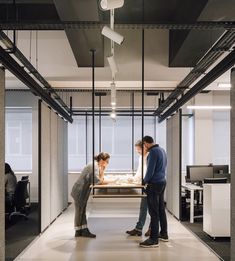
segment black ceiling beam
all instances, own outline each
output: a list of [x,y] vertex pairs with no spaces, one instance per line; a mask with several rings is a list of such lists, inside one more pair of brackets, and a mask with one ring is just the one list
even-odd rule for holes
[[46,21],[50,20],[53,21],[57,20],[60,21],[60,20],[55,7],[53,3],[48,3],[50,4],[44,3],[37,4],[33,3],[18,3],[17,0],[15,6],[12,1],[7,4],[0,3],[0,21],[3,21],[14,22],[16,18],[15,14],[17,14],[17,17],[18,21],[25,21],[25,22],[34,20],[39,21]]
[[[65,28],[65,32],[67,37],[75,59],[78,67],[91,67],[90,50],[92,49],[96,50],[95,67],[104,67],[104,44],[103,37],[98,27],[97,29],[89,30],[85,28],[78,30],[75,28]],[[94,0],[65,0],[67,1],[59,0],[53,0],[55,6],[61,21],[86,21],[86,20],[99,23],[100,21],[98,1]]]
[[[177,30],[171,30],[169,33],[169,67],[194,67],[196,63],[195,64],[196,57],[200,58],[209,48],[208,48],[204,47],[206,41],[203,41],[212,35],[209,31],[189,30],[185,30],[181,31]],[[174,20],[178,21],[191,22],[195,22],[198,20],[200,20],[199,17],[202,12],[207,4],[208,0],[197,0],[194,4],[189,0],[180,0],[173,14]],[[204,33],[207,37],[201,41],[192,41],[191,36]],[[219,30],[213,30],[213,34],[217,34]],[[204,48],[206,49],[204,53]]]
[[72,124],[73,120],[69,113],[64,110],[48,93],[48,92],[41,87],[24,69],[20,64],[18,64],[16,60],[12,58],[10,54],[0,46],[0,61],[4,67],[10,71],[13,74],[28,87],[29,87],[33,94],[37,95],[38,96],[44,101],[61,116],[66,120],[70,122]]
[[186,77],[180,82],[176,88],[167,98],[156,110],[154,114],[158,116],[172,104],[179,96],[184,94],[185,90],[187,90],[192,83],[194,82],[201,76],[206,72],[209,67],[213,65],[213,64],[221,55],[230,50],[230,49],[233,45],[235,42],[235,30],[231,30],[224,33],[220,38],[211,48],[202,58]]
[[219,63],[212,69],[197,83],[185,94],[171,107],[162,115],[158,118],[158,122],[160,123],[177,111],[179,109],[192,98],[197,94],[200,92],[224,73],[234,66],[235,62],[235,50],[234,50],[229,54]]
[[[143,115],[139,113],[140,114],[135,114],[131,113],[127,114],[126,114],[119,113],[115,115],[117,116],[121,116],[132,117],[130,116],[139,117]],[[74,113],[73,116],[91,116],[94,114],[90,113]],[[110,113],[101,113],[101,116],[110,116]],[[154,117],[153,114],[144,114],[144,116],[150,117]],[[100,113],[96,113],[93,115],[97,116],[100,116]]]
[[[17,22],[12,22],[0,21],[0,30],[55,30],[78,29],[102,29],[103,26],[108,24],[106,21],[106,23],[94,21],[54,21],[56,22],[50,21],[31,21],[25,22],[21,21]],[[120,23],[115,23],[115,28],[118,29],[158,29],[181,30],[212,30],[225,29],[223,30],[235,29],[235,21],[217,21],[213,22],[201,21],[203,22],[181,23],[157,22],[145,24],[143,23],[130,23],[126,22]]]
[[[68,88],[53,88],[54,91],[59,92],[73,93],[75,92],[84,93],[88,92],[89,93],[93,90],[89,89],[85,89],[87,88],[82,89]],[[118,89],[115,91],[120,92],[131,92],[140,93],[141,91],[141,89]],[[15,88],[8,88],[10,89],[6,89],[6,91],[21,91],[26,92],[30,90],[26,89],[20,88],[21,89]],[[173,89],[158,89],[157,92],[162,93],[168,93],[173,91]],[[151,96],[156,96],[156,91],[154,90],[145,90],[145,94],[146,92],[149,97],[150,95],[150,93],[153,92],[153,95]],[[111,92],[110,89],[99,89],[96,91],[101,92],[109,93]],[[155,87],[156,90],[159,87]],[[80,88],[79,86],[78,88]]]

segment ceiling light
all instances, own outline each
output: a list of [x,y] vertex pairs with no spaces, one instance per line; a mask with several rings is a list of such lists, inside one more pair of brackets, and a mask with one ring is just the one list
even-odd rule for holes
[[113,55],[112,55],[108,57],[107,58],[112,74],[112,78],[113,76],[113,79],[118,71],[118,69]]
[[124,0],[100,0],[100,5],[101,9],[105,11],[108,10],[119,8],[121,8],[124,4]]
[[120,45],[123,43],[124,39],[124,37],[111,29],[107,26],[104,26],[101,33],[102,33],[102,35],[106,36],[106,37]]
[[218,86],[220,88],[231,88],[231,84],[229,83],[218,83],[217,87]]
[[231,106],[187,106],[187,109],[200,110],[230,110],[231,108]]
[[110,115],[111,118],[114,119],[116,118],[116,114],[114,110]]

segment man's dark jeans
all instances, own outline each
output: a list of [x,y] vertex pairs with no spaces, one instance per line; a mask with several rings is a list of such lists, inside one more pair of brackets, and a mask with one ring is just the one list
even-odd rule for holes
[[162,183],[156,184],[148,184],[146,191],[149,212],[151,219],[150,228],[151,226],[151,231],[150,238],[155,241],[158,241],[159,233],[159,222],[161,229],[160,234],[163,235],[167,235],[167,222],[165,210],[164,197],[164,193],[166,185],[166,181]]

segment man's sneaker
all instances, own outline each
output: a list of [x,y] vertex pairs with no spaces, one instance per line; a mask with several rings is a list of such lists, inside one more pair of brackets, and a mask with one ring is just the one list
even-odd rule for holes
[[132,229],[134,230],[126,231],[126,232],[128,235],[133,236],[142,236],[142,231],[136,230],[138,229]]
[[169,240],[168,235],[161,235],[160,233],[159,237],[159,241],[160,240],[164,242],[168,242]]
[[88,229],[87,227],[86,229],[82,229],[81,232],[81,237],[94,238],[96,238],[96,235],[91,233]]
[[140,243],[139,246],[145,248],[155,248],[159,246],[159,245],[158,241],[154,241],[150,238]]

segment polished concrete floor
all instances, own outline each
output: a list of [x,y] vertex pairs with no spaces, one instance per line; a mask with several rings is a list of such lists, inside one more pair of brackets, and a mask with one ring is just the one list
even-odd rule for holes
[[[182,225],[175,218],[168,214],[169,233],[170,241],[166,243],[161,242],[159,248],[149,249],[143,249],[138,246],[139,242],[145,239],[144,237],[140,238],[136,237],[130,238],[124,233],[128,229],[133,228],[137,219],[139,203],[135,201],[131,202],[114,202],[107,200],[107,202],[101,202],[97,200],[90,204],[89,217],[88,221],[90,230],[97,235],[97,239],[74,238],[73,223],[74,210],[73,205],[55,221],[49,229],[48,229],[25,250],[16,260],[23,261],[45,261],[49,260],[88,261],[123,261],[128,260],[143,261],[161,260],[166,261],[175,260],[184,261],[203,260],[207,261],[220,259],[216,256]],[[146,231],[148,223],[145,228]]]

